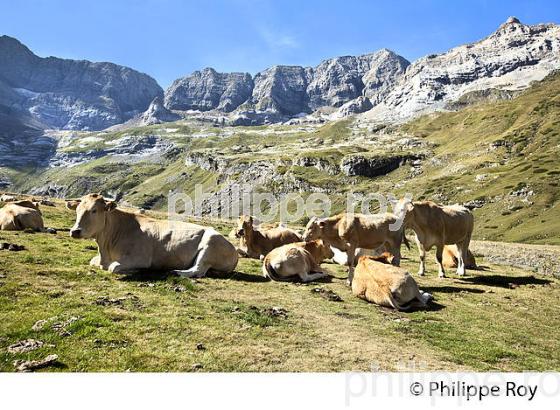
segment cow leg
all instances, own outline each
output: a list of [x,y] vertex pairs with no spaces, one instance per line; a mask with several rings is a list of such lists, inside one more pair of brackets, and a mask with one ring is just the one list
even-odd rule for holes
[[191,278],[199,278],[204,277],[211,266],[208,260],[209,258],[208,248],[204,248],[199,250],[194,263],[192,267],[188,269],[184,270],[173,270],[172,273],[176,274],[182,277]]
[[436,259],[438,264],[439,270],[439,278],[445,278],[445,273],[442,261],[443,252],[443,248],[444,246],[440,244],[441,245],[437,245],[436,252]]
[[425,274],[425,266],[426,250],[424,246],[421,242],[417,240],[417,246],[419,251],[420,263],[418,274],[420,276],[424,276]]
[[304,283],[313,281],[328,276],[328,273],[321,271],[319,272],[308,273],[304,272],[297,274]]
[[464,249],[464,243],[459,243],[461,244],[456,244],[457,250],[457,273],[460,277],[465,275],[465,265],[464,261],[467,254]]
[[113,261],[109,266],[107,270],[112,273],[132,273],[136,272],[141,268],[128,266],[125,263],[117,261]]
[[347,250],[347,255],[348,273],[347,286],[351,286],[353,279],[354,273],[355,253],[355,248],[351,246]]

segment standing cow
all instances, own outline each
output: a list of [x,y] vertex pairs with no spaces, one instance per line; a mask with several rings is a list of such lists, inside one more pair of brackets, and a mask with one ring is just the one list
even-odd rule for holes
[[420,257],[420,265],[418,275],[425,275],[425,260],[426,252],[434,246],[436,247],[436,257],[439,268],[439,277],[444,279],[445,275],[443,263],[443,254],[444,246],[453,244],[457,245],[457,274],[461,276],[465,274],[465,261],[474,226],[474,218],[470,210],[460,205],[442,206],[430,201],[413,202],[409,199],[402,199],[398,206],[399,212],[404,212],[404,224],[415,231]]
[[384,245],[388,252],[393,255],[392,263],[399,267],[401,255],[400,249],[403,239],[408,246],[404,233],[404,227],[397,216],[390,213],[366,215],[360,214],[343,213],[336,216],[325,218],[312,218],[308,223],[303,237],[306,242],[316,239],[322,239],[330,245],[347,253],[348,273],[349,273],[347,283],[351,285],[353,278],[356,250],[357,248],[374,249]]
[[94,238],[98,244],[99,254],[91,260],[90,264],[112,272],[126,272],[149,268],[161,270],[170,270],[184,277],[202,277],[210,270],[228,273],[233,271],[237,265],[238,257],[235,247],[220,234],[212,228],[176,221],[157,220],[143,215],[118,209],[115,202],[105,200],[100,194],[89,194],[76,201],[67,201],[67,208],[76,210],[76,222],[69,232],[73,238]]

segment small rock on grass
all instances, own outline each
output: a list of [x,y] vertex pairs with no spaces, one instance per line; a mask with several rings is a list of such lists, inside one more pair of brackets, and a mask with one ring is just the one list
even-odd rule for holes
[[200,363],[195,363],[192,365],[192,369],[194,370],[198,370],[203,368],[203,365]]
[[31,329],[34,331],[39,331],[43,329],[44,327],[48,322],[49,321],[45,319],[41,319],[41,320],[36,321],[34,325],[33,325]]
[[199,343],[196,346],[197,350],[206,350],[206,347],[203,345],[205,344]]
[[41,348],[44,344],[44,342],[40,340],[30,339],[26,339],[17,342],[7,347],[7,352],[14,354],[21,353],[25,353]]
[[47,356],[41,360],[29,360],[31,361],[17,360],[12,363],[16,369],[16,371],[21,372],[30,372],[39,369],[54,365],[58,362],[58,355],[52,354]]
[[318,294],[325,299],[330,301],[334,301],[338,302],[343,300],[338,294],[331,290],[320,287],[312,288],[312,292]]

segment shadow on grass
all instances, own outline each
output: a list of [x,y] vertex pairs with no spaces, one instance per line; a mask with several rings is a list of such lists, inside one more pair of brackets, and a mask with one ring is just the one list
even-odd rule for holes
[[470,293],[484,293],[485,291],[481,289],[464,287],[450,286],[421,286],[422,290],[429,293],[459,293],[463,292]]
[[232,280],[248,282],[268,282],[268,279],[261,275],[244,273],[244,272],[235,271],[231,273],[225,273],[213,271],[209,271],[206,277],[214,279],[227,280]]
[[511,288],[515,286],[528,285],[546,285],[551,283],[551,281],[547,279],[536,278],[535,276],[513,276],[491,275],[486,276],[477,276],[461,279],[465,282],[471,283],[473,284],[491,286],[507,288]]
[[177,277],[179,276],[168,271],[141,270],[135,272],[119,274],[118,280],[123,281],[138,282],[142,282],[151,281],[149,282],[158,281],[165,281],[171,277]]

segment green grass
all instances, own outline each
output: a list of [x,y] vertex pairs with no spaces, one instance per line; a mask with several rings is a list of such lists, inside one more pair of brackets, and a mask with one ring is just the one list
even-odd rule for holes
[[[402,370],[401,364],[413,360],[425,370],[478,370],[485,371],[560,370],[560,351],[555,347],[560,335],[560,319],[555,311],[560,292],[560,281],[551,277],[534,277],[532,273],[478,261],[480,265],[488,265],[485,271],[472,271],[462,280],[451,274],[449,279],[437,280],[433,252],[429,254],[427,276],[418,280],[421,288],[435,294],[437,305],[433,310],[401,313],[380,308],[355,298],[345,284],[346,275],[343,268],[330,264],[324,265],[334,273],[331,281],[306,285],[265,281],[261,275],[261,263],[256,260],[241,259],[236,272],[230,275],[215,275],[194,281],[172,277],[158,271],[130,276],[117,275],[87,266],[96,252],[93,241],[71,239],[66,231],[54,235],[44,233],[0,232],[0,240],[25,245],[26,250],[19,252],[0,251],[0,366],[1,371],[14,371],[13,361],[17,359],[38,359],[52,353],[59,354],[60,365],[45,371],[193,371],[193,364],[202,363],[202,371],[328,371],[369,370],[373,364],[384,370]],[[46,225],[61,229],[71,227],[75,215],[60,204],[55,208],[43,207]],[[16,355],[6,352],[6,347],[27,337],[42,340],[46,345],[35,351]],[[342,302],[330,302],[311,290],[318,286],[333,290],[343,298]],[[405,253],[403,266],[415,273],[419,259],[414,251]],[[53,328],[54,324],[66,322],[73,316],[79,319],[65,327],[66,335]],[[272,306],[286,309],[287,316],[270,315]],[[30,328],[39,320],[49,321],[41,331],[34,331]],[[232,225],[222,221],[217,227],[224,234]],[[98,301],[117,300],[104,304]]]

